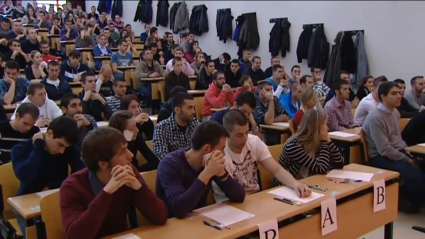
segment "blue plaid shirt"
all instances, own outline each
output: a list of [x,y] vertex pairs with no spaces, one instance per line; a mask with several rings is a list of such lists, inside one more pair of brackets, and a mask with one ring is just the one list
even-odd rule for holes
[[[30,81],[27,79],[19,76],[15,84],[15,92],[14,97],[11,103],[12,104],[23,100],[26,96],[27,90],[28,85],[29,87]],[[5,95],[8,91],[10,87],[10,84],[8,83],[3,79],[1,79],[0,82],[0,103],[3,104],[3,99]]]
[[[258,125],[263,124],[265,124],[265,115],[268,109],[268,104],[264,105],[261,101],[259,97],[258,92],[255,92],[254,94],[256,98],[256,106],[253,112],[253,115],[255,120]],[[275,118],[283,114],[287,115],[286,111],[285,110],[276,96],[274,96],[274,106],[275,114],[274,116]]]

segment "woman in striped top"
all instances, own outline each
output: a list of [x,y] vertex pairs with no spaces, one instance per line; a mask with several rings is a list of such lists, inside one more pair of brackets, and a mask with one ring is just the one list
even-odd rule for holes
[[279,163],[297,179],[304,178],[316,174],[325,174],[331,164],[337,168],[343,167],[344,159],[339,150],[334,144],[328,136],[327,117],[323,111],[319,111],[315,109],[310,109],[305,114],[298,129],[297,133],[292,136],[287,142],[279,159]]

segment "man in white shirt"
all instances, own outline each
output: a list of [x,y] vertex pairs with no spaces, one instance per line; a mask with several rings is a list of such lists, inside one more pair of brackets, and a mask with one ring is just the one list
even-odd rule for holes
[[355,112],[354,119],[354,124],[360,126],[362,126],[368,114],[378,106],[379,102],[378,93],[378,89],[379,85],[383,82],[387,82],[388,81],[386,77],[385,76],[381,76],[374,79],[374,83],[373,83],[375,88],[373,92],[370,93],[365,97],[361,100]]
[[[229,134],[225,149],[225,160],[226,170],[230,176],[243,186],[247,194],[251,194],[260,191],[260,186],[258,182],[257,168],[258,162],[281,183],[289,187],[294,189],[298,196],[302,198],[308,196],[312,193],[307,186],[298,182],[291,174],[278,164],[276,160],[272,158],[267,146],[262,142],[260,138],[249,133],[249,127],[248,120],[244,113],[237,109],[231,109],[224,117],[223,124]],[[217,203],[227,200],[225,194],[213,182],[214,195]]]
[[[33,83],[28,86],[27,93],[27,97],[21,103],[28,102],[35,104],[39,110],[39,118],[35,124],[39,127],[47,127],[52,120],[63,115],[61,110],[54,101],[48,99],[44,85],[40,83]],[[15,120],[16,109],[15,112],[12,116],[10,120]]]

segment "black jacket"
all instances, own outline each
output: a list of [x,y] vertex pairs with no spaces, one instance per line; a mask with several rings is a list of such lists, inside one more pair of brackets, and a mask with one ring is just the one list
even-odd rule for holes
[[203,67],[199,72],[195,86],[195,90],[207,90],[210,84],[212,83],[213,79],[213,74],[210,76],[207,75],[205,67]]
[[181,3],[182,2],[176,2],[178,3],[174,3],[170,10],[170,28],[173,32],[174,29],[174,26],[176,14],[179,7]]
[[257,22],[256,14],[255,12],[253,13],[243,14],[244,20],[239,32],[238,43],[239,48],[238,51],[238,56],[242,57],[243,53],[243,50],[247,49],[256,50],[258,47],[260,43],[260,35],[259,37]]
[[112,7],[111,16],[113,16],[120,15],[122,18],[123,14],[123,5],[122,0],[114,0]]
[[231,14],[231,10],[230,8],[228,9],[218,9],[217,12],[216,21],[217,37],[218,35],[220,41],[226,42],[228,38],[232,39],[232,31],[233,33],[232,26],[232,22],[234,18]]
[[297,52],[297,57],[298,63],[302,63],[302,59],[307,59],[308,57],[308,50],[311,37],[313,32],[312,33],[312,29],[310,26],[306,26],[303,31],[300,35],[298,42],[297,49],[296,54]]
[[[401,116],[401,118],[411,118],[415,116],[415,115],[419,113],[419,112],[417,109],[410,105],[408,101],[403,97],[401,99],[401,103],[399,107],[397,108]],[[423,143],[422,141],[421,143]]]
[[196,6],[193,7],[189,22],[189,30],[195,34],[196,35],[200,36],[204,33],[209,31],[208,19],[207,10],[208,9],[204,4]]
[[276,56],[281,52],[281,57],[286,57],[286,53],[289,52],[290,48],[290,40],[289,29],[291,25],[290,22],[286,19],[278,19],[272,29],[270,33],[269,46],[269,53],[270,51],[272,57]]
[[160,25],[167,28],[169,16],[168,15],[168,9],[170,5],[169,6],[168,0],[159,0],[157,6],[157,7],[156,26],[158,27]]
[[323,26],[318,26],[320,27],[317,27],[312,36],[311,40],[309,44],[308,53],[308,67],[312,68],[315,67],[323,69],[326,69],[327,64],[329,56],[329,43],[327,40],[326,35],[325,35]]
[[342,36],[340,46],[340,59],[341,63],[339,71],[346,71],[352,74],[356,74],[357,70],[357,51],[352,38],[351,33],[343,33]]
[[422,111],[411,118],[403,130],[401,134],[403,140],[406,142],[407,146],[412,146],[421,143],[425,142],[425,111]]
[[[129,150],[134,156],[132,162],[139,170],[141,172],[143,172],[157,169],[159,162],[158,158],[157,158],[149,148],[146,143],[141,134],[139,133],[134,141],[128,142],[128,146],[127,147]],[[138,165],[137,154],[138,150],[142,155],[146,159],[147,163],[141,166]]]
[[107,121],[108,120],[109,120],[112,115],[112,111],[110,107],[106,102],[104,106],[100,101],[96,100],[83,101],[84,93],[84,89],[83,91],[79,93],[79,97],[81,100],[81,102],[83,110],[83,114],[87,114],[92,116],[96,121],[103,121],[102,112]]
[[157,120],[157,124],[161,123],[159,122],[166,119],[170,117],[173,111],[173,109],[171,103],[171,99],[168,100],[162,104],[160,109],[158,113]]
[[170,93],[172,88],[178,85],[183,86],[185,89],[190,90],[190,82],[188,76],[182,72],[178,75],[173,71],[171,71],[171,72],[167,74],[164,81],[165,83],[165,100],[168,100],[170,97]]
[[230,66],[226,72],[225,70],[226,83],[232,87],[233,88],[239,87],[240,86],[239,82],[241,77],[242,77],[242,72],[241,74],[240,70],[235,74],[231,71]]
[[134,22],[138,22],[137,21],[149,24],[152,22],[153,15],[152,2],[151,0],[139,0],[138,7],[137,7],[134,19]]
[[370,93],[368,89],[366,87],[362,86],[360,86],[357,90],[356,96],[359,100],[359,101],[363,99],[365,97]]

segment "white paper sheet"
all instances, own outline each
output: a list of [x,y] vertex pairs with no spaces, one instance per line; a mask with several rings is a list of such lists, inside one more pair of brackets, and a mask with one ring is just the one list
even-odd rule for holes
[[108,121],[100,121],[96,122],[98,127],[104,127],[108,126]]
[[114,239],[141,239],[141,238],[132,233],[128,233],[130,234],[126,234],[118,237],[114,237]]
[[153,121],[157,121],[157,116],[149,116],[150,120]]
[[342,132],[338,131],[334,131],[334,132],[327,133],[330,135],[342,137],[353,137],[357,135],[355,134]]
[[196,210],[195,211],[209,218],[214,221],[226,226],[254,217],[255,215],[246,212],[228,205],[224,204],[217,204],[213,205]]
[[312,192],[310,196],[306,198],[299,198],[295,191],[292,189],[288,187],[280,187],[280,188],[267,192],[269,193],[278,196],[284,197],[284,198],[288,199],[302,203],[307,203],[311,201],[315,200],[325,195],[322,194],[314,192]]
[[277,122],[272,124],[275,126],[288,127],[289,127],[289,123],[285,122]]
[[350,171],[340,170],[333,170],[327,174],[326,177],[328,178],[332,178],[349,179],[353,180],[370,181],[372,178],[374,174],[372,173],[366,173]]

